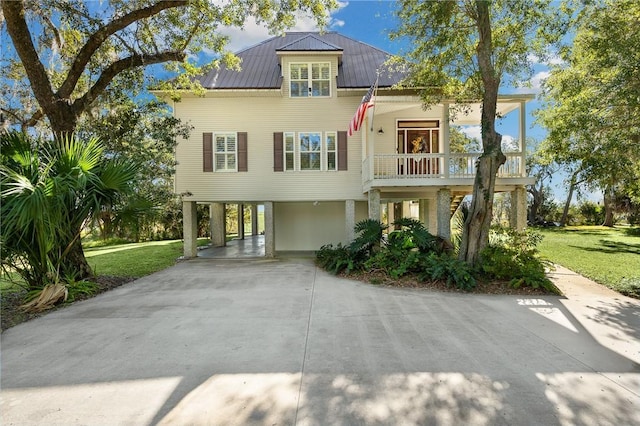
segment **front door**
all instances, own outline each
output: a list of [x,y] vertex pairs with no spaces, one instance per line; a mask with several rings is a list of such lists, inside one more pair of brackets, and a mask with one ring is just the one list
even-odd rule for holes
[[409,154],[399,160],[399,174],[420,175],[439,174],[438,158],[431,158],[425,154],[433,154],[439,152],[439,120],[424,121],[403,120],[398,122],[397,129],[397,149],[399,154]]

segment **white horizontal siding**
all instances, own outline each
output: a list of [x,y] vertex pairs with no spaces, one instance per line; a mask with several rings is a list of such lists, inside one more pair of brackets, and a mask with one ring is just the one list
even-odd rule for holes
[[[359,132],[348,140],[348,170],[315,172],[310,171],[288,172],[273,172],[273,133],[291,131],[346,131],[350,120],[360,101],[360,97],[346,97],[291,99],[284,96],[280,98],[186,98],[175,104],[175,116],[193,126],[190,139],[179,141],[176,150],[177,164],[176,173],[176,193],[189,192],[193,194],[189,199],[197,201],[276,201],[364,199],[360,177],[362,152]],[[230,132],[248,132],[248,172],[228,173],[203,173],[202,168],[202,133]]]

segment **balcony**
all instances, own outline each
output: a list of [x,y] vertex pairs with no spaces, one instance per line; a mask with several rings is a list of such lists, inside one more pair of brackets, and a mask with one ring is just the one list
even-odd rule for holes
[[[362,170],[363,186],[366,191],[373,188],[396,187],[428,187],[451,186],[472,186],[476,171],[476,165],[481,153],[434,153],[432,154],[376,154],[365,159],[362,164]],[[524,154],[520,152],[514,153],[505,153],[507,160],[500,168],[497,175],[498,179],[497,184],[506,185],[522,185],[531,184],[534,179],[526,177]]]

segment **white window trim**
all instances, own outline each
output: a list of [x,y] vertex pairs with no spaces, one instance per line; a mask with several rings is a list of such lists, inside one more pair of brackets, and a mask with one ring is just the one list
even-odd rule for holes
[[[296,154],[297,150],[296,148],[297,144],[296,132],[283,132],[283,171],[288,172],[292,172],[298,170],[298,159]],[[291,169],[287,168],[287,154],[293,152],[293,168]],[[288,135],[292,138],[293,142],[293,151],[287,151],[286,147]]]
[[[212,134],[213,148],[212,152],[213,158],[213,173],[233,173],[238,171],[238,132],[228,131],[221,131],[219,132],[215,132]],[[216,155],[223,152],[217,151],[216,137],[221,136],[226,137],[230,135],[234,135],[235,139],[235,148],[234,152],[235,158],[235,165],[234,169],[217,169]],[[231,154],[231,152],[224,151],[224,154]],[[226,147],[226,141],[225,143],[225,149]]]
[[[289,97],[296,99],[323,98],[330,98],[332,93],[332,78],[331,61],[323,62],[311,61],[313,62],[290,62],[289,65],[288,75],[289,87]],[[307,65],[308,69],[308,79],[307,77],[308,90],[311,96],[292,96],[291,87],[291,83],[293,80],[291,77],[292,73],[291,72],[292,65]],[[312,77],[312,68],[314,64],[317,65],[327,65],[329,69],[329,79],[318,79],[314,80]],[[329,83],[329,94],[325,96],[326,95],[321,95],[313,96],[312,91],[312,86],[314,81],[325,81]],[[296,81],[301,81],[300,79],[296,79]]]
[[[324,171],[323,164],[324,149],[323,148],[323,140],[324,132],[320,131],[301,131],[297,133],[296,143],[297,141],[296,147],[298,151],[297,155],[299,168],[298,170],[301,172],[319,172]],[[300,150],[301,144],[301,134],[315,135],[320,135],[320,164],[318,169],[310,169],[302,170],[301,167],[302,160],[301,159],[302,151]],[[318,151],[305,151],[305,153],[314,153]]]
[[[338,131],[307,131],[305,130],[296,132],[290,131],[283,132],[283,171],[286,172],[314,173],[321,172],[338,172],[338,159],[339,155],[338,148]],[[320,134],[321,140],[321,145],[320,153],[321,157],[320,162],[320,169],[301,170],[300,166],[301,162],[300,137],[303,134]],[[286,162],[286,155],[288,151],[286,149],[286,141],[287,135],[291,135],[293,137],[294,145],[294,169],[287,169]],[[329,135],[333,135],[335,139],[335,150],[330,152],[335,152],[335,169],[328,169],[328,156],[327,139]]]
[[[338,131],[324,131],[323,146],[323,154],[322,159],[324,162],[324,170],[329,171],[338,171]],[[335,158],[334,163],[335,161],[334,169],[329,169],[328,159],[330,151],[335,154]],[[329,151],[328,146],[328,138],[333,135],[334,141],[334,149]]]

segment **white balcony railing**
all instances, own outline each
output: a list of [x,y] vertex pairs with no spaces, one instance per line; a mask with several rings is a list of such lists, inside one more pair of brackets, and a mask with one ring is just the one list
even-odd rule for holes
[[[442,154],[375,154],[372,162],[370,158],[364,159],[362,167],[363,181],[375,179],[433,179],[440,178],[444,179],[473,178],[476,172],[476,166],[480,153],[444,153]],[[504,178],[525,176],[523,157],[522,153],[506,153],[507,160],[498,171],[498,177]]]

